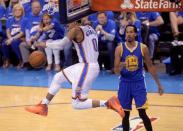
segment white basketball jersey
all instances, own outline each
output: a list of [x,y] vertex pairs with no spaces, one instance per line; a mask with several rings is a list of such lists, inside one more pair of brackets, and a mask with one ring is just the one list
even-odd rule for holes
[[83,31],[84,37],[83,41],[80,43],[76,43],[74,40],[73,42],[76,49],[79,60],[79,62],[84,63],[82,62],[87,63],[98,63],[98,54],[99,56],[98,47],[98,37],[96,32],[92,27],[87,25],[88,26],[80,26],[81,30]]

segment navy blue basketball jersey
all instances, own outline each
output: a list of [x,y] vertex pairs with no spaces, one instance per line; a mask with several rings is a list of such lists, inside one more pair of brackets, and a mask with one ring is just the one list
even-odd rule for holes
[[136,48],[133,49],[135,50],[131,50],[127,47],[126,43],[124,44],[122,44],[123,51],[121,55],[121,62],[125,62],[126,66],[121,70],[121,80],[128,81],[136,81],[144,79],[143,60],[143,55],[141,49],[141,43],[137,43],[136,46],[137,44]]

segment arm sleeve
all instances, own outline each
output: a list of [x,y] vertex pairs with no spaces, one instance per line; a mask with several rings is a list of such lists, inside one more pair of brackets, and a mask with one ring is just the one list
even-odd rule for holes
[[66,45],[72,42],[71,41],[68,37],[65,36],[63,39],[61,39],[53,41],[48,41],[46,42],[46,46],[52,49],[58,49],[63,50]]

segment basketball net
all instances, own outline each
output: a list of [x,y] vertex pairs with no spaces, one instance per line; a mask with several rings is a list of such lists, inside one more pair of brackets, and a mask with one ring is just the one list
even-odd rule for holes
[[105,11],[109,10],[114,11],[139,11],[156,12],[163,12],[178,11],[182,10],[183,4],[183,0],[179,0],[181,1],[178,3],[174,2],[170,2],[170,0],[104,0],[91,0],[91,9],[94,11]]

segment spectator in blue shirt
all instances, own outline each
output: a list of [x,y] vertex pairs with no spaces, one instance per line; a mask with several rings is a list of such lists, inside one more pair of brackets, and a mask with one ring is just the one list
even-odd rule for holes
[[144,33],[142,33],[142,37],[144,38],[144,43],[148,45],[150,54],[150,57],[153,58],[154,52],[155,44],[158,40],[160,35],[158,27],[159,26],[163,24],[164,24],[163,18],[161,17],[160,13],[156,12],[137,12],[136,14],[138,19],[141,20],[142,24],[142,26],[146,29],[144,30],[142,29]]
[[2,19],[5,15],[6,11],[6,9],[5,5],[4,0],[0,0],[0,66],[2,63],[2,55],[1,48],[2,42],[5,37],[4,32],[2,28]]
[[[0,37],[4,36],[3,35],[2,25],[2,21],[1,21],[3,17],[4,19],[6,12],[6,8],[3,0],[0,0]],[[1,39],[0,41],[1,43]]]
[[14,5],[19,3],[19,0],[10,0],[10,3],[7,9],[6,10],[6,18],[8,19],[13,17],[13,7]]
[[[107,16],[105,12],[99,12],[97,17],[97,21],[93,23],[93,26],[96,31],[97,31],[99,39],[99,63],[101,68],[104,61],[105,67],[106,69],[109,68],[112,72],[113,74],[114,60],[114,55],[115,45],[114,40],[116,33],[116,23],[112,20],[107,18]],[[105,64],[106,63],[104,59],[101,59],[102,56],[101,52],[105,50],[107,50],[108,55],[110,59],[109,60],[108,62],[107,60],[107,64],[110,63],[109,67],[106,66],[109,66]]]
[[25,31],[26,31],[26,42],[22,42],[19,47],[20,47],[20,49],[22,56],[23,63],[24,65],[28,65],[29,67],[28,60],[31,48],[35,41],[36,42],[40,36],[36,34],[39,32],[39,27],[42,17],[41,9],[41,5],[39,1],[33,1],[31,5],[32,11],[32,12],[27,18],[28,20]]
[[0,18],[1,20],[4,16],[5,18],[6,9],[5,5],[3,1],[4,0],[0,0]]
[[25,13],[25,15],[26,17],[30,15],[31,11],[31,3],[34,1],[39,1],[42,8],[44,6],[45,2],[45,0],[19,0],[19,2],[23,5]]
[[119,16],[118,18],[119,20],[117,36],[115,37],[119,37],[117,39],[118,44],[120,42],[124,43],[126,41],[125,38],[125,29],[127,25],[135,25],[135,26],[137,29],[137,33],[138,35],[136,40],[140,42],[142,42],[141,31],[141,23],[137,18],[135,12],[122,12]]
[[19,48],[20,43],[24,40],[25,26],[27,21],[24,19],[23,14],[24,16],[24,11],[23,7],[19,4],[15,4],[13,8],[13,17],[7,20],[6,27],[6,31],[7,39],[4,44],[3,42],[2,48],[3,54],[5,58],[5,61],[3,67],[6,68],[9,66],[9,60],[10,56],[9,49],[8,47],[10,46],[16,55],[18,59],[19,62],[17,66],[18,70],[20,68],[22,63],[22,59],[21,54]]
[[[42,33],[42,35],[40,37],[40,41],[43,42],[52,42],[59,39],[62,39],[64,36],[65,30],[64,32],[64,27],[60,25],[58,21],[57,20],[53,20],[53,19],[50,15],[46,13],[46,14],[43,15],[42,21],[40,27],[40,33]],[[53,61],[52,56],[54,56],[54,63],[55,61],[54,70],[56,71],[60,71],[60,50],[56,49],[52,49],[48,47],[46,48],[45,49],[45,50],[47,58],[47,62],[48,64],[46,68],[46,71],[50,71],[51,70]]]
[[181,74],[183,67],[183,55],[182,50],[179,45],[183,44],[182,43],[182,41],[180,41],[181,36],[179,30],[179,25],[183,25],[183,11],[178,11],[180,12],[170,12],[169,14],[170,18],[170,22],[173,35],[174,39],[173,43],[172,41],[173,47],[172,47],[170,52],[171,64],[171,69],[169,73],[171,74],[169,75],[172,75]]
[[[93,22],[92,23],[96,21],[97,21],[97,19],[98,13],[96,13],[98,12],[94,13],[88,16],[89,21]],[[105,11],[106,14],[108,19],[114,20],[114,13],[111,11]]]
[[178,39],[179,33],[180,33],[178,27],[179,25],[183,24],[183,10],[182,12],[178,11],[180,12],[170,12],[169,14],[170,18],[170,22],[172,30],[173,35],[175,39]]
[[56,20],[60,20],[59,7],[59,5],[58,0],[52,0],[48,2],[43,6],[42,12],[45,13],[47,13],[52,16],[52,17],[58,19]]

